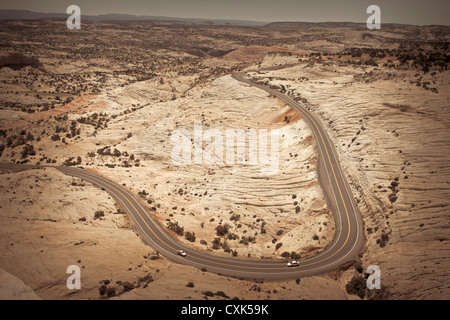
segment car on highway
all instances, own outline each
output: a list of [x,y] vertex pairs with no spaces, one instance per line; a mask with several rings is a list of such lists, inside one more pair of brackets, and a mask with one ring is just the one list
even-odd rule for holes
[[186,256],[186,252],[182,251],[184,250],[179,250],[178,249],[177,254],[184,257]]
[[295,261],[290,261],[287,263],[287,267],[298,267],[300,265],[299,261],[293,260]]

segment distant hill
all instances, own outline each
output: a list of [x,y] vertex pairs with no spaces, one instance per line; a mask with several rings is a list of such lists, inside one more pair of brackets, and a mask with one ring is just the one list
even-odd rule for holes
[[[222,25],[227,24],[249,26],[262,26],[267,24],[267,22],[241,20],[225,19],[214,19],[192,18],[167,17],[161,16],[147,16],[123,14],[86,15],[82,15],[82,19],[90,21],[101,22],[111,22],[115,21],[126,22],[149,21],[170,22],[182,22],[192,24],[213,24]],[[35,19],[66,19],[70,16],[65,13],[43,13],[24,10],[0,9],[0,19],[18,20]]]
[[[261,26],[271,29],[283,29],[281,30],[294,29],[323,28],[334,28],[367,29],[366,22],[297,22],[293,21],[275,22],[267,22],[246,20],[224,19],[188,18],[158,16],[137,15],[123,14],[114,14],[84,15],[82,11],[82,20],[96,22],[143,23],[166,24],[187,24],[210,25],[231,25],[256,27]],[[35,12],[27,10],[4,9],[0,9],[0,20],[21,20],[50,19],[65,20],[70,16],[65,13],[51,13]],[[418,26],[384,22],[382,28],[404,28],[405,26],[418,28]],[[426,27],[432,28],[439,27],[444,27],[447,31],[449,26],[426,25],[428,26],[420,26],[421,28]]]
[[57,13],[46,13],[34,12],[26,10],[18,10],[0,9],[0,19],[8,19],[15,20],[32,19],[53,18],[61,18],[66,17],[67,19],[68,15],[67,14]]
[[342,28],[363,29],[367,29],[366,23],[344,22],[273,22],[266,25],[266,27],[274,29],[298,29],[315,28],[319,27],[324,28]]

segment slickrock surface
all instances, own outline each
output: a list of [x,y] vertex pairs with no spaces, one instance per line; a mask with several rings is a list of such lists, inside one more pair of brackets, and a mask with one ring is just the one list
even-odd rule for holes
[[[450,279],[447,271],[450,265],[449,222],[450,166],[448,159],[450,148],[448,137],[450,133],[449,73],[426,74],[421,81],[433,83],[439,93],[432,92],[416,85],[417,76],[411,71],[395,71],[372,67],[356,68],[346,68],[317,64],[312,66],[305,63],[291,68],[254,74],[254,78],[265,79],[274,77],[270,83],[287,86],[292,95],[306,99],[310,108],[320,115],[321,121],[327,125],[329,133],[334,142],[364,218],[367,239],[366,250],[362,258],[366,265],[374,264],[381,266],[382,280],[394,297],[408,299],[441,299],[450,296],[448,284]],[[305,77],[301,82],[298,77]]]

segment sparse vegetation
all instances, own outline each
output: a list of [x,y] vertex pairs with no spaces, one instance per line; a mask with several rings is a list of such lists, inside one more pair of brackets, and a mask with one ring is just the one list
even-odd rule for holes
[[366,280],[363,276],[359,275],[360,276],[354,276],[349,283],[346,284],[346,290],[348,294],[356,295],[360,297],[362,299],[364,299],[365,295],[366,287]]
[[97,220],[102,218],[103,216],[104,218],[104,212],[105,211],[99,210],[95,212],[94,215],[94,220]]
[[[197,96],[189,94],[202,87],[198,111],[190,109],[191,115],[200,118],[205,129],[224,125],[235,126],[232,100],[227,101],[227,112],[218,118],[215,108],[215,79],[233,89],[236,84],[230,77],[220,77],[256,64],[261,67],[300,62],[301,73],[282,70],[254,72],[254,79],[287,94],[321,116],[342,143],[337,152],[349,152],[343,159],[352,171],[351,187],[359,207],[368,209],[365,219],[368,243],[392,247],[386,254],[395,253],[397,222],[405,216],[414,221],[413,228],[405,221],[405,238],[413,237],[416,231],[426,236],[438,223],[434,216],[422,223],[420,213],[445,208],[435,190],[445,190],[445,186],[428,178],[420,165],[444,158],[430,152],[439,145],[431,137],[440,135],[430,124],[429,120],[443,128],[447,127],[445,103],[445,89],[449,58],[446,27],[430,26],[425,31],[415,26],[386,26],[382,34],[351,27],[289,27],[272,24],[262,28],[208,25],[133,22],[125,25],[114,23],[89,23],[84,33],[73,33],[69,41],[62,21],[3,21],[0,40],[3,50],[30,52],[42,58],[45,70],[29,66],[16,70],[5,69],[0,90],[4,115],[14,115],[0,131],[0,155],[2,162],[80,166],[99,171],[138,193],[142,203],[188,245],[220,255],[229,255],[255,259],[300,259],[300,255],[290,248],[313,255],[329,243],[330,234],[335,228],[331,213],[317,212],[322,198],[306,196],[309,186],[295,190],[286,178],[294,178],[291,169],[314,174],[319,159],[305,153],[310,149],[314,152],[314,138],[301,130],[294,132],[298,118],[289,113],[279,113],[270,120],[290,130],[283,131],[284,142],[297,140],[309,147],[296,154],[282,153],[280,159],[286,160],[278,178],[256,178],[251,170],[229,170],[228,166],[213,166],[191,178],[183,168],[177,168],[152,146],[161,144],[166,153],[172,130],[183,127],[182,102]],[[93,222],[89,212],[95,212],[93,220],[112,219],[121,228],[129,223],[123,217],[110,214],[113,210],[99,204],[103,210],[91,209],[71,220],[79,227],[105,226],[104,222]],[[154,279],[148,275],[141,280],[112,284],[104,282],[98,288],[101,298],[112,297],[148,284]],[[296,249],[297,222],[312,219],[315,211],[329,220],[315,224],[302,234],[308,247]],[[417,129],[417,135],[410,135],[402,122],[406,119],[420,119],[427,131]],[[432,142],[419,153],[406,142],[422,135]],[[339,108],[322,109],[322,100],[332,107],[342,92],[351,92],[351,98]],[[169,104],[181,112],[171,121],[159,121]],[[74,195],[90,185],[69,181],[65,185]],[[348,113],[350,122],[343,122],[340,110],[353,110],[348,106],[362,108],[355,114]],[[357,280],[352,279],[346,291],[359,295],[361,291]],[[431,170],[442,178],[447,173],[444,161]],[[165,263],[157,254],[146,258],[158,268]],[[44,178],[25,187],[41,192]],[[415,189],[431,196],[430,200],[414,199]],[[404,159],[416,161],[420,153],[428,154],[409,169]],[[229,298],[226,294],[211,286],[211,293],[218,298]],[[389,170],[389,175],[372,174],[382,166]],[[136,94],[143,80],[150,91]],[[383,92],[382,100],[371,101],[369,93],[376,96]],[[378,130],[385,132],[382,143],[374,133]],[[374,145],[383,146],[383,151],[373,155]],[[419,92],[425,96],[415,101],[408,100]],[[122,50],[110,45],[109,39],[114,39]],[[245,108],[245,118],[257,109]],[[249,127],[253,122],[244,120],[238,123]],[[275,101],[275,97],[261,97],[262,101]],[[139,100],[145,105],[126,103],[127,98],[132,102]],[[108,91],[113,87],[120,90],[118,94]],[[436,241],[445,242],[444,236],[437,236]],[[81,248],[83,243],[77,241],[74,248]],[[86,197],[75,197],[84,204]],[[399,169],[391,168],[391,159]],[[260,293],[261,287],[255,286],[253,290]],[[367,95],[357,95],[367,88]],[[388,220],[398,210],[402,213]],[[361,274],[362,266],[354,267]],[[185,287],[195,287],[190,281]],[[145,179],[136,180],[141,173]],[[399,150],[401,160],[395,156]]]
[[230,228],[230,227],[226,222],[224,225],[220,224],[215,228],[217,237],[218,236],[224,236],[229,232]]
[[185,238],[189,241],[191,242],[195,242],[196,238],[194,231],[193,233],[189,232],[187,232],[185,234]]
[[184,232],[184,228],[180,226],[179,226],[178,222],[171,222],[170,220],[167,224],[167,227],[171,230],[175,232],[177,234],[181,236],[183,236]]

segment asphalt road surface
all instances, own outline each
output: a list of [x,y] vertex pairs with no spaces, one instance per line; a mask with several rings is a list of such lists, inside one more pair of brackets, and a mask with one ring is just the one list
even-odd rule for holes
[[[319,181],[324,191],[328,205],[331,209],[336,219],[336,233],[334,241],[319,254],[301,259],[298,267],[288,267],[284,261],[246,259],[237,257],[219,257],[210,253],[185,247],[169,233],[165,227],[160,225],[145,208],[141,205],[139,200],[125,188],[103,177],[81,168],[48,166],[57,169],[65,174],[82,179],[104,189],[116,199],[126,213],[132,217],[142,238],[152,247],[161,254],[175,262],[192,266],[222,275],[253,279],[279,279],[296,278],[320,274],[333,270],[356,257],[364,243],[362,228],[362,221],[350,188],[340,167],[335,149],[319,121],[301,104],[276,90],[257,84],[245,79],[243,73],[234,74],[235,79],[254,87],[261,89],[279,98],[300,112],[311,128],[316,141],[319,156],[318,171]],[[47,166],[30,165],[0,164],[0,168],[13,169],[25,169],[42,168]],[[179,256],[176,252],[181,249],[187,253],[186,257]]]

